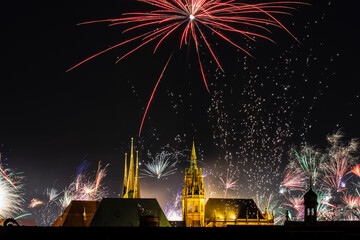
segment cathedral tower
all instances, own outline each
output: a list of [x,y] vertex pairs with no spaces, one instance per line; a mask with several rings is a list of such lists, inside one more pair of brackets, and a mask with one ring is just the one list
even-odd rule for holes
[[202,168],[198,169],[196,162],[196,158],[195,145],[193,141],[190,168],[185,170],[184,188],[182,192],[182,203],[183,221],[185,221],[186,227],[200,227],[204,226],[205,199],[205,196],[203,183]]
[[140,188],[139,184],[138,167],[138,151],[136,151],[136,169],[134,173],[134,165],[133,142],[133,138],[131,138],[131,146],[130,161],[129,172],[127,176],[127,153],[125,153],[125,165],[124,172],[123,193],[123,198],[140,198]]

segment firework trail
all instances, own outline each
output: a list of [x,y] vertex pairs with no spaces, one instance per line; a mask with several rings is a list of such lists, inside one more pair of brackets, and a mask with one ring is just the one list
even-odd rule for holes
[[280,192],[283,193],[286,189],[293,190],[304,191],[308,188],[308,184],[311,178],[313,185],[315,185],[320,175],[320,169],[322,169],[325,156],[326,155],[322,154],[305,144],[300,151],[293,149],[290,150],[290,161],[287,167],[284,172],[284,178],[281,184]]
[[327,137],[328,142],[331,146],[327,149],[328,153],[327,161],[325,162],[324,173],[323,181],[327,187],[336,191],[339,192],[345,191],[347,187],[346,181],[351,178],[345,176],[352,172],[351,170],[356,169],[355,158],[356,153],[358,149],[358,143],[356,139],[351,139],[347,144],[342,141],[344,135],[341,131],[337,131],[337,132]]
[[162,151],[162,152],[156,154],[154,159],[152,157],[152,161],[144,164],[145,165],[145,169],[141,169],[141,176],[154,177],[158,179],[174,174],[177,170],[178,169],[174,166],[179,162],[179,158],[185,157],[183,156],[185,155],[181,152],[177,152],[171,153],[166,151]]
[[321,154],[317,151],[316,151],[312,148],[305,145],[301,152],[296,152],[298,151],[294,150],[294,154],[297,161],[299,167],[302,171],[307,173],[309,179],[310,178],[311,179],[313,184],[316,184],[317,179],[319,175],[319,167],[321,167],[325,157],[326,156]]
[[284,174],[284,178],[282,182],[281,183],[280,189],[280,193],[284,193],[286,190],[287,189],[294,190],[305,191],[307,187],[307,185],[306,172],[300,171],[298,169],[286,168]]
[[226,197],[228,189],[233,190],[235,190],[240,186],[235,183],[237,183],[239,179],[234,179],[235,175],[230,172],[230,169],[227,169],[227,172],[226,179],[224,179],[221,177],[219,177],[221,185],[225,188],[224,193],[224,198]]
[[325,175],[322,179],[329,187],[330,188],[336,189],[336,191],[340,192],[345,190],[346,189],[346,185],[345,181],[344,176],[349,173],[348,171],[350,167],[351,162],[349,161],[351,160],[348,156],[348,151],[344,153],[343,153],[341,148],[340,148],[337,154],[331,158],[328,164],[328,166],[325,170]]
[[[203,44],[209,52],[219,68],[224,71],[211,45],[209,32],[238,49],[251,56],[252,55],[236,42],[229,38],[228,33],[237,34],[253,41],[257,38],[265,39],[274,42],[271,38],[267,36],[270,32],[268,28],[273,27],[279,28],[284,30],[297,40],[290,32],[275,16],[282,15],[290,15],[290,11],[295,9],[292,5],[306,4],[301,2],[291,2],[289,1],[249,4],[242,2],[237,2],[233,0],[154,0],[136,0],[152,6],[154,10],[146,12],[132,12],[123,14],[123,16],[119,18],[98,20],[85,22],[80,24],[86,24],[104,22],[109,23],[109,26],[126,25],[131,25],[122,32],[127,33],[136,30],[143,30],[142,34],[133,36],[128,39],[95,54],[80,62],[67,70],[69,71],[94,58],[109,51],[132,42],[137,42],[136,46],[128,51],[119,58],[116,63],[128,56],[142,47],[151,43],[155,43],[154,54],[158,49],[169,36],[177,34],[179,47],[180,49],[185,45],[189,45],[193,41],[196,52],[199,67],[206,90],[210,93],[205,75],[200,52],[199,47]],[[161,77],[160,77],[147,104],[150,104]],[[142,124],[139,131],[140,136]],[[144,119],[147,111],[146,110],[143,119]]]

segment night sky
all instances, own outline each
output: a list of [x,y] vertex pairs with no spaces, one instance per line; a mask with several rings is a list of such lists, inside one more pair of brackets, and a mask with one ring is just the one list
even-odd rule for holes
[[[216,38],[211,41],[226,73],[221,73],[204,46],[200,47],[211,94],[205,90],[193,46],[179,50],[175,37],[166,41],[156,54],[152,54],[154,45],[147,46],[115,65],[116,59],[127,51],[126,47],[121,47],[98,57],[69,72],[65,71],[87,57],[126,39],[131,35],[122,34],[123,26],[110,27],[103,23],[76,26],[80,22],[119,17],[123,12],[146,9],[145,5],[130,1],[80,1],[12,1],[3,3],[0,20],[1,32],[0,144],[6,166],[20,172],[26,177],[27,200],[51,186],[61,190],[69,184],[76,173],[76,167],[85,159],[91,163],[90,170],[95,172],[98,160],[110,164],[104,184],[109,190],[109,196],[117,196],[121,188],[123,176],[123,161],[131,136],[135,138],[142,162],[148,161],[147,154],[154,154],[165,149],[182,151],[191,148],[193,138],[197,146],[200,166],[218,175],[225,174],[228,167],[236,169],[241,187],[232,193],[237,197],[253,195],[248,189],[252,186],[261,192],[260,175],[271,178],[274,168],[278,177],[286,163],[286,154],[290,146],[306,142],[321,148],[326,147],[326,136],[341,128],[347,139],[360,137],[360,114],[359,66],[360,46],[358,11],[355,1],[328,1],[320,0],[308,1],[312,6],[302,6],[290,16],[279,18],[299,40],[300,44],[284,31],[273,28],[271,36],[276,44],[261,39],[253,43],[239,36],[238,42],[255,57],[250,57]],[[161,180],[142,178],[142,189],[144,196],[157,197],[162,201],[171,193],[178,191],[182,184],[183,170],[189,163],[183,162],[178,166],[178,173]],[[173,50],[174,55],[156,93],[145,121],[141,138],[137,136],[146,104],[163,67]],[[276,191],[269,186],[278,183],[261,179],[265,182],[264,191]],[[221,192],[220,188],[214,187],[213,191]]]

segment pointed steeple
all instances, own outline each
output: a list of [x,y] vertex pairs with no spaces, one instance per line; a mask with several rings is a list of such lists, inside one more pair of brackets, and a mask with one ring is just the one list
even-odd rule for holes
[[136,151],[136,172],[135,177],[134,192],[134,198],[140,198],[140,189],[139,182],[138,167],[138,151]]
[[127,188],[127,153],[125,153],[125,161],[124,174],[123,187],[122,196],[124,196],[125,195],[127,191],[126,192]]
[[191,161],[195,161],[195,165],[196,164],[196,160],[197,156],[196,158],[195,146],[195,142],[193,141],[192,151],[191,156]]
[[129,173],[127,183],[126,195],[125,193],[124,198],[133,198],[134,190],[134,164],[133,147],[133,138],[131,138],[131,149],[130,160]]
[[195,142],[193,141],[192,151],[190,161],[191,159],[190,167],[188,171],[188,173],[191,173],[195,171],[196,169],[197,171],[197,167],[196,160],[197,159],[195,149]]

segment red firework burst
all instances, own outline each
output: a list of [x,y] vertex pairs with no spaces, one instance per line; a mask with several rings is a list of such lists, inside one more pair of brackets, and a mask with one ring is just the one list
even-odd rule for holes
[[352,169],[351,172],[358,176],[360,176],[360,164],[355,165]]
[[[188,45],[193,40],[196,51],[199,65],[203,81],[207,91],[210,93],[204,72],[202,62],[199,51],[200,42],[204,43],[219,68],[224,71],[214,51],[204,30],[210,31],[221,39],[247,54],[251,56],[251,54],[227,36],[228,32],[241,35],[253,41],[256,37],[268,40],[274,42],[269,36],[255,32],[258,30],[264,30],[269,33],[268,27],[277,27],[282,29],[289,33],[293,38],[297,40],[290,32],[274,15],[290,15],[289,11],[295,9],[292,5],[306,4],[302,2],[285,1],[250,4],[233,0],[136,0],[153,6],[156,9],[148,12],[132,12],[123,14],[120,18],[91,21],[80,24],[85,24],[103,22],[108,22],[110,26],[124,24],[131,25],[122,32],[126,33],[136,29],[144,29],[144,33],[132,37],[115,45],[93,55],[80,62],[66,71],[69,71],[90,60],[100,55],[113,49],[134,41],[139,41],[138,45],[128,51],[117,60],[116,63],[120,61],[145,45],[155,43],[154,52],[155,53],[164,40],[179,30],[181,31],[178,44],[181,50],[183,45]],[[154,94],[169,61],[167,61],[162,73],[155,86],[147,105],[139,131],[140,135],[144,119]],[[249,31],[249,27],[253,29]]]

